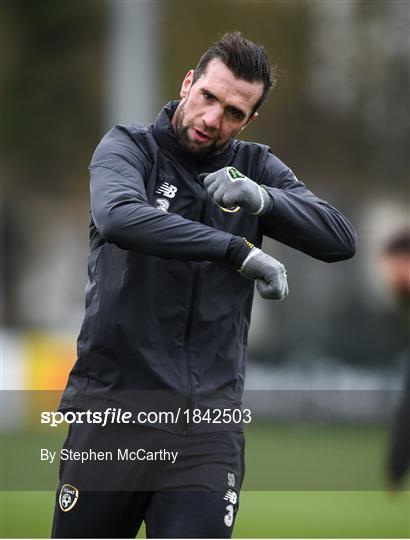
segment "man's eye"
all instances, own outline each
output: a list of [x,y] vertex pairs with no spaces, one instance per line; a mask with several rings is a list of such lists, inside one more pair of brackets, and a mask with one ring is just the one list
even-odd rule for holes
[[211,94],[207,92],[203,92],[204,99],[207,101],[211,101],[213,100],[213,96]]
[[228,113],[233,119],[238,120],[238,121],[243,119],[243,114],[239,111],[234,109],[230,109],[229,111],[228,109]]

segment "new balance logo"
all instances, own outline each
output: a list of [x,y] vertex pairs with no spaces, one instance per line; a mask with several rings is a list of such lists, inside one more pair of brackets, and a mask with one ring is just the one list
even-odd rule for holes
[[230,489],[229,489],[225,495],[224,498],[224,500],[229,501],[231,504],[235,505],[237,501],[237,496],[236,492]]
[[178,189],[177,187],[167,182],[163,182],[160,186],[156,191],[156,193],[162,194],[166,197],[170,198],[174,198]]

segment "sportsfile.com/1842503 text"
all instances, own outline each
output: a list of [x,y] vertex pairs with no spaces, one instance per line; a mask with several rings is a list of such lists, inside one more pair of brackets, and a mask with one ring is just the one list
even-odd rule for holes
[[183,422],[186,424],[198,424],[202,423],[213,424],[247,424],[251,422],[252,418],[251,410],[247,408],[243,409],[238,408],[230,409],[231,408],[185,409],[179,408],[174,411],[141,411],[134,413],[128,411],[124,411],[120,408],[108,408],[102,411],[69,411],[65,412],[55,411],[42,411],[40,416],[42,424],[46,424],[53,428],[64,423],[69,424],[78,423],[98,424],[103,427],[107,425],[120,423],[125,424],[176,424]]

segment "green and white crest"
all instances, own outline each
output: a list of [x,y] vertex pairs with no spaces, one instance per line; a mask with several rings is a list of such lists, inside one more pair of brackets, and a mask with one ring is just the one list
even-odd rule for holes
[[228,167],[227,170],[228,174],[230,177],[231,181],[234,181],[247,178],[244,175],[234,167]]

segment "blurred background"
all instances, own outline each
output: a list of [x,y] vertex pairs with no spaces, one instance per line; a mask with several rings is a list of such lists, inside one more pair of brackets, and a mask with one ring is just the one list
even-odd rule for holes
[[[82,322],[89,220],[88,166],[93,150],[104,133],[115,123],[152,122],[164,103],[177,98],[183,77],[206,49],[226,31],[239,29],[248,38],[263,45],[279,71],[279,84],[261,109],[259,120],[243,133],[245,139],[267,144],[311,190],[343,211],[358,231],[358,251],[355,259],[329,266],[267,239],[263,247],[287,266],[291,293],[284,303],[268,303],[256,296],[250,339],[247,403],[255,408],[256,420],[248,430],[248,493],[244,493],[236,536],[405,536],[410,534],[409,495],[391,499],[384,494],[390,426],[402,388],[409,345],[408,306],[403,306],[383,273],[382,248],[395,233],[409,227],[410,182],[409,175],[410,5],[407,0],[201,1],[4,1],[0,5],[2,68],[0,72],[0,147],[5,201],[2,214],[3,246],[2,391],[61,391],[75,358],[75,339]],[[47,536],[53,496],[47,490],[33,499],[23,481],[2,498],[7,517],[2,533],[7,536]],[[38,393],[25,393],[25,406],[7,408],[2,421],[8,456],[25,446],[30,451],[26,430],[37,431],[32,412]],[[293,467],[302,453],[307,458],[298,467],[312,474],[300,482],[287,480],[299,477]],[[290,461],[280,472],[265,457],[277,453]],[[27,529],[15,516],[23,506],[29,517]],[[367,510],[367,519],[357,512],[358,505]],[[271,467],[273,476],[267,483],[262,481]],[[343,444],[350,449],[334,459]],[[316,462],[323,465],[321,473],[313,467]],[[33,456],[40,441],[32,442]]]

